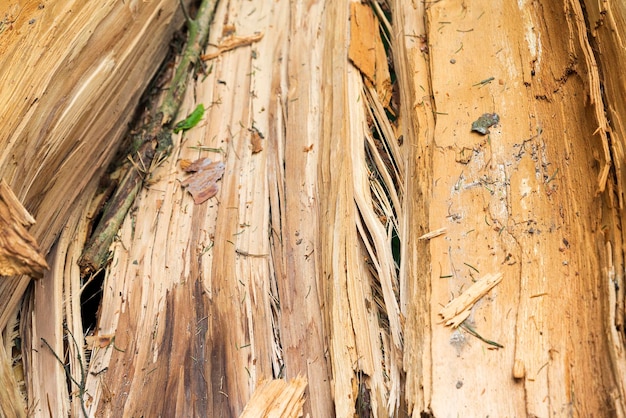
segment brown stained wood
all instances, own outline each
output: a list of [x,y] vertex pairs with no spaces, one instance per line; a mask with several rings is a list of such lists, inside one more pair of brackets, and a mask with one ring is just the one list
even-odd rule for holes
[[370,5],[356,2],[350,2],[350,45],[348,51],[348,57],[353,63],[364,75],[371,84],[375,87],[381,102],[385,107],[388,105],[392,95],[390,74],[387,58],[382,40],[379,34],[379,22],[374,13]]
[[[243,409],[256,382],[280,372],[279,355],[273,343],[271,299],[272,291],[267,257],[248,256],[269,253],[269,200],[265,198],[267,153],[262,151],[253,155],[249,145],[253,126],[265,133],[268,113],[260,110],[266,103],[249,109],[252,84],[264,86],[271,75],[272,56],[265,57],[264,64],[252,62],[251,47],[241,47],[221,56],[210,75],[188,92],[183,113],[202,102],[207,109],[203,123],[175,138],[171,157],[153,172],[149,189],[141,192],[134,218],[123,225],[120,244],[115,246],[111,270],[103,288],[103,309],[97,333],[115,336],[115,344],[125,352],[97,348],[92,355],[94,372],[108,366],[108,372],[88,377],[87,385],[94,398],[89,410],[96,415],[150,415],[161,409],[183,415],[237,416]],[[200,156],[224,163],[225,169],[216,197],[196,206],[181,184],[186,175],[178,167],[178,159],[195,160]],[[275,17],[265,9],[244,2],[219,9],[211,35],[210,43],[219,43],[222,26],[234,21],[269,25]],[[146,388],[163,403],[149,406],[141,397]],[[188,391],[184,385],[191,380],[203,385]],[[199,153],[198,148],[224,150],[223,154],[207,151]],[[239,31],[252,32],[250,26],[238,24]],[[272,42],[266,35],[260,42]],[[185,399],[190,393],[197,401]],[[260,65],[260,69],[252,70],[252,64]],[[118,374],[121,367],[128,372]],[[260,79],[251,79],[254,72]]]
[[0,178],[0,275],[9,276],[25,274],[40,279],[48,266],[45,259],[41,253],[36,241],[26,228],[36,222],[21,204],[13,192],[4,180]]

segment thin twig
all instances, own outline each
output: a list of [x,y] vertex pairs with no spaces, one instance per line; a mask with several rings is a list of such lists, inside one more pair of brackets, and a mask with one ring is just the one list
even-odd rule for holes
[[474,328],[467,324],[467,321],[465,321],[459,326],[475,337],[489,345],[499,348],[504,348],[504,346],[494,341],[489,340],[481,336]]
[[77,350],[76,353],[81,373],[81,379],[80,383],[72,376],[69,367],[66,367],[63,361],[53,349],[46,339],[41,338],[42,342],[47,346],[53,355],[63,368],[68,379],[78,387],[79,391],[78,397],[81,405],[82,411],[85,417],[89,416],[86,409],[84,397],[86,390],[86,369],[80,354],[80,348],[77,342],[69,328],[64,323],[63,327],[66,332],[71,336],[73,343]]

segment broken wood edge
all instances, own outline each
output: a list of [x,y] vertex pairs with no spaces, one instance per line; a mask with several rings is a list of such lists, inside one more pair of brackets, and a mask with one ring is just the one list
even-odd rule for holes
[[25,228],[35,223],[34,219],[22,204],[4,179],[0,179],[0,274],[5,276],[28,275],[34,278],[42,278],[45,270],[50,269],[44,257],[41,253],[39,246],[34,237]]

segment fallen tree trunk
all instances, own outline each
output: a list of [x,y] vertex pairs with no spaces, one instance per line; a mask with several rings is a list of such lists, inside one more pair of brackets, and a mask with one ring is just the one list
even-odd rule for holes
[[[1,131],[0,174],[37,222],[30,230],[49,261],[64,255],[68,248],[59,247],[57,240],[65,228],[71,229],[83,211],[119,144],[141,95],[169,49],[168,43],[183,17],[178,4],[168,1],[146,3],[140,2],[20,2],[9,1],[0,5],[0,77],[4,87],[0,93],[3,104],[0,108]],[[31,278],[27,276],[4,278],[0,281],[0,325],[7,331],[4,343],[9,348],[15,343],[18,314],[23,327],[29,322],[34,326],[22,336],[28,397],[24,399],[15,391],[11,397],[2,397],[2,410],[6,416],[44,413],[56,416],[68,415],[66,376],[51,352],[47,351],[40,338],[45,338],[60,356],[63,352],[63,297],[61,293],[62,275],[57,274],[59,266],[52,263],[50,271],[37,283],[39,287],[30,303],[20,308],[20,303]],[[4,387],[18,387],[15,378],[3,367]],[[12,365],[11,352],[7,349],[1,361],[5,365]],[[80,312],[79,299],[74,306]]]
[[[282,0],[256,3],[237,1],[219,4],[211,30],[205,68],[185,97],[183,114],[202,104],[208,110],[198,126],[173,136],[172,157],[146,170],[147,180],[112,246],[112,260],[101,277],[81,277],[77,264],[94,210],[89,204],[99,172],[72,177],[73,185],[90,184],[73,211],[57,222],[38,214],[47,206],[25,205],[39,221],[33,233],[46,253],[59,236],[47,260],[51,268],[23,308],[22,319],[33,325],[22,344],[29,378],[28,399],[34,413],[65,412],[65,400],[72,399],[72,413],[99,416],[232,416],[270,410],[315,416],[555,416],[624,415],[623,178],[623,75],[608,64],[621,57],[622,7],[607,3],[600,6],[569,0],[548,4],[509,2],[496,11],[490,2],[377,3],[319,2],[307,5]],[[189,165],[204,166],[206,158],[223,163],[224,176],[206,176],[192,183],[218,193],[202,204],[187,192]],[[94,284],[101,294],[97,321],[84,346],[80,294]],[[63,353],[61,334],[39,332],[44,316],[59,328],[63,320],[72,373],[71,393],[63,393],[65,375],[54,355]],[[49,305],[39,305],[43,293],[56,295]],[[267,397],[285,387],[274,405]],[[5,361],[3,374],[17,387]],[[269,379],[289,379],[290,384],[266,383]],[[55,377],[46,386],[42,373]],[[36,358],[49,356],[45,368]]]

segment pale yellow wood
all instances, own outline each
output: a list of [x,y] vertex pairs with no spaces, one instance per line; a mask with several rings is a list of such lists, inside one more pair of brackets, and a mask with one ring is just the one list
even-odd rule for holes
[[401,311],[403,315],[405,336],[403,355],[403,367],[405,374],[405,392],[407,413],[417,417],[423,411],[430,411],[432,391],[432,367],[430,302],[431,292],[430,272],[432,268],[429,249],[425,242],[415,239],[442,225],[431,226],[429,219],[433,181],[432,168],[432,159],[435,123],[435,104],[432,99],[425,10],[426,3],[418,2],[413,4],[400,0],[392,1],[394,31],[393,48],[395,70],[398,77],[398,89],[401,104],[399,133],[407,147],[405,186],[407,196],[403,218],[399,218],[400,234],[403,239],[399,282]]
[[[98,333],[115,336],[115,346],[97,347],[93,352],[92,371],[109,368],[107,372],[88,378],[87,388],[94,396],[91,413],[109,415],[236,415],[241,412],[258,380],[267,379],[280,372],[279,358],[282,354],[275,345],[271,325],[275,319],[272,308],[275,285],[270,281],[269,208],[267,168],[269,152],[252,153],[251,134],[254,125],[265,137],[265,141],[275,140],[266,129],[280,112],[280,102],[268,103],[270,96],[262,95],[263,101],[251,106],[254,89],[271,85],[276,55],[260,55],[262,62],[253,60],[252,48],[273,44],[284,35],[268,27],[286,27],[278,22],[287,14],[271,14],[272,7],[243,2],[219,5],[210,40],[212,44],[220,44],[223,24],[234,24],[238,35],[245,36],[259,30],[267,34],[257,44],[233,50],[212,61],[213,69],[206,79],[189,90],[182,114],[186,113],[202,102],[208,111],[196,128],[176,136],[172,156],[152,173],[148,189],[141,192],[136,213],[123,226],[104,288],[103,309]],[[195,160],[202,155],[225,162],[226,169],[215,198],[197,206],[180,182],[187,176],[177,163],[181,159]],[[148,405],[140,395],[148,390],[156,400]],[[187,399],[186,382],[192,382],[194,401]],[[115,372],[121,366],[133,372],[125,375]],[[286,3],[275,5],[284,9]]]
[[0,409],[4,417],[11,418],[21,418],[27,416],[27,406],[20,389],[20,384],[23,380],[22,366],[19,364],[14,364],[12,360],[11,349],[13,345],[12,338],[15,338],[15,335],[8,335],[11,340],[7,341],[3,338],[0,347],[0,383],[4,389],[0,393]]
[[307,383],[305,378],[297,377],[288,382],[283,380],[270,380],[259,382],[248,403],[241,414],[239,418],[252,418],[291,417],[295,418],[303,416],[303,412],[302,408],[305,401],[303,396]]

